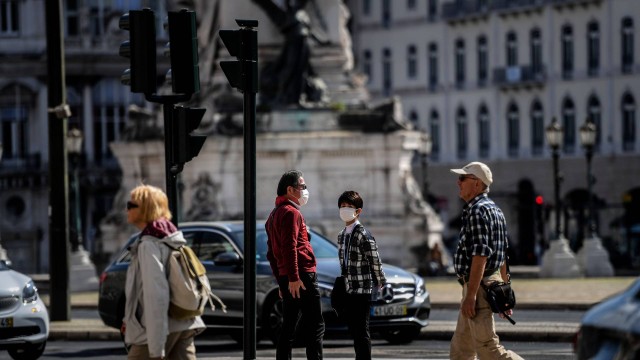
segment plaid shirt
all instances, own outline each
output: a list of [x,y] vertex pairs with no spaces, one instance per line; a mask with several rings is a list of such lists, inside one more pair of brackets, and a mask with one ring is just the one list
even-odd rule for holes
[[454,260],[455,271],[459,276],[470,275],[472,256],[483,256],[487,257],[487,263],[485,269],[496,269],[501,267],[505,260],[508,247],[508,236],[506,222],[503,213],[489,197],[484,193],[477,196],[464,206],[462,214],[462,227],[460,231],[458,245]]
[[[377,249],[377,245],[373,236],[358,222],[353,229],[352,233],[345,235],[346,228],[342,230],[338,236],[339,254],[339,259],[342,274],[347,277],[347,290],[349,293],[368,294],[372,293],[373,284],[380,285],[386,284],[386,279],[382,267],[380,258]],[[349,249],[346,273],[345,275],[344,253],[346,244]]]

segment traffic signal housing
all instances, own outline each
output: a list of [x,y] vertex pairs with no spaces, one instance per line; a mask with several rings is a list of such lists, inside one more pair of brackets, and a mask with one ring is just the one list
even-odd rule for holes
[[176,106],[173,111],[173,115],[172,119],[173,123],[173,144],[172,148],[173,152],[172,160],[173,164],[183,164],[189,161],[198,155],[207,137],[206,135],[199,135],[191,134],[199,125],[206,111],[204,108],[191,108],[180,106]]
[[220,30],[219,35],[230,55],[235,57],[240,61],[221,61],[220,65],[231,86],[241,91],[257,93],[258,89],[258,67],[257,63],[258,59],[257,50],[257,33],[253,28],[258,26],[258,20],[236,20],[237,24],[242,27],[240,30]]
[[200,91],[199,71],[198,62],[198,49],[196,15],[195,12],[184,9],[177,11],[168,12],[169,44],[169,48],[171,63],[171,73],[172,89],[175,94],[193,94]]
[[128,30],[130,34],[129,39],[121,44],[119,50],[119,54],[130,59],[130,68],[124,71],[120,81],[125,85],[130,85],[132,93],[154,94],[157,88],[156,83],[156,46],[155,15],[153,10],[146,8],[142,10],[131,10],[127,13],[121,16],[119,24],[120,29]]

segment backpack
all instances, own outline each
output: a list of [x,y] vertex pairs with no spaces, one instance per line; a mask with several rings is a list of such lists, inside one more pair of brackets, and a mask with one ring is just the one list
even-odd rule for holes
[[169,255],[167,266],[170,294],[169,317],[179,320],[190,319],[203,314],[206,305],[208,302],[212,310],[215,310],[215,306],[211,300],[214,299],[219,303],[222,311],[226,313],[226,307],[222,300],[211,291],[211,287],[206,274],[206,270],[204,266],[190,247],[185,245],[175,248],[165,243],[168,246],[173,250]]

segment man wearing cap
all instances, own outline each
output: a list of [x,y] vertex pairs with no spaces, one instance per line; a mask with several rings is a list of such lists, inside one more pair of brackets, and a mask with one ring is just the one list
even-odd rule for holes
[[[493,183],[492,173],[488,166],[480,162],[472,162],[460,169],[450,169],[458,175],[459,196],[466,202],[462,214],[462,226],[454,259],[455,270],[458,276],[458,280],[462,286],[462,300],[456,328],[450,346],[450,359],[492,359],[523,359],[499,344],[499,339],[496,334],[493,313],[487,300],[487,293],[480,285],[482,281],[486,284],[508,278],[506,263],[508,245],[506,221],[500,208],[488,197],[489,187]],[[506,314],[511,315],[513,310],[509,310]]]

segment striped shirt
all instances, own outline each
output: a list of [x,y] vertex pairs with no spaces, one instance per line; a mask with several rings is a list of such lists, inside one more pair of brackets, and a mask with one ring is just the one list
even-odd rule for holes
[[[358,222],[349,235],[346,228],[342,230],[338,236],[339,254],[340,265],[341,269],[345,269],[345,256],[346,254],[346,275],[343,270],[342,272],[347,278],[347,290],[349,293],[364,294],[372,294],[373,285],[382,285],[386,284],[386,279],[383,271],[381,261],[377,249],[377,245],[372,235]],[[345,248],[348,248],[348,253],[345,254]]]
[[508,236],[505,217],[501,209],[488,197],[486,193],[482,193],[467,203],[464,207],[462,213],[462,226],[460,232],[458,245],[454,259],[455,272],[460,276],[470,275],[472,256],[478,256],[487,257],[487,263],[485,269],[496,269],[501,267],[505,261],[508,245]]

